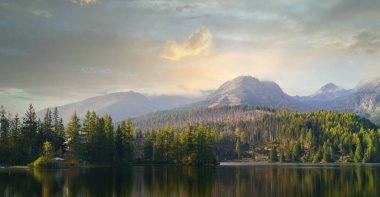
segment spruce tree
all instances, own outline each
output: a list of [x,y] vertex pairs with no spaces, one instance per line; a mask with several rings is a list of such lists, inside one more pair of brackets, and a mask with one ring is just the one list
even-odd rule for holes
[[54,133],[53,146],[54,150],[58,152],[59,154],[63,153],[64,149],[63,145],[65,140],[65,135],[63,122],[62,118],[60,118],[57,106],[54,110],[53,115],[53,135]]
[[153,156],[153,146],[154,140],[153,133],[151,132],[149,132],[147,136],[146,138],[145,136],[144,145],[144,156],[145,160],[151,161]]
[[23,119],[22,129],[22,133],[19,137],[20,143],[22,145],[23,153],[25,156],[26,161],[30,162],[34,160],[40,155],[39,151],[43,144],[39,144],[37,138],[37,129],[38,127],[37,116],[33,107],[30,103],[28,110],[27,110]]
[[121,124],[121,128],[123,149],[124,157],[125,161],[129,162],[133,161],[133,155],[134,147],[133,143],[132,122],[129,118],[127,122],[123,121]]
[[81,160],[83,157],[84,148],[80,133],[81,126],[79,120],[75,112],[70,119],[68,126],[66,130],[67,135],[68,147],[68,153],[71,158],[77,160]]
[[269,160],[271,162],[278,162],[277,151],[276,147],[274,145],[270,151]]

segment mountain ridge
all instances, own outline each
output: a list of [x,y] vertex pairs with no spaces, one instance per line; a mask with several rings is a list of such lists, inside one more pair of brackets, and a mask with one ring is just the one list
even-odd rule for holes
[[[312,94],[308,96],[291,96],[284,92],[278,84],[272,81],[263,81],[251,76],[240,76],[225,82],[221,86],[206,97],[192,97],[169,95],[154,95],[148,96],[134,91],[114,93],[90,98],[77,102],[57,107],[66,122],[74,111],[78,112],[79,117],[83,117],[85,112],[94,110],[99,114],[109,113],[116,121],[120,121],[130,117],[135,117],[161,110],[168,110],[178,108],[208,108],[228,106],[250,105],[275,109],[284,108],[299,111],[329,110],[341,112],[353,112],[371,120],[378,124],[380,123],[380,80],[370,81],[366,83],[362,83],[351,89],[344,89],[333,83],[328,83]],[[38,112],[39,117],[43,117],[46,109]]]
[[[60,106],[57,106],[59,112],[65,123],[67,123],[72,114],[75,112],[82,119],[87,111],[94,111],[101,115],[107,113],[113,117],[115,122],[123,120],[129,117],[133,117],[160,110],[171,109],[179,106],[198,101],[200,99],[196,97],[192,97],[169,95],[153,95],[149,96],[133,91],[126,92],[119,92],[98,96],[92,97],[76,102]],[[46,112],[47,108],[45,108],[37,113],[38,117],[43,118]]]

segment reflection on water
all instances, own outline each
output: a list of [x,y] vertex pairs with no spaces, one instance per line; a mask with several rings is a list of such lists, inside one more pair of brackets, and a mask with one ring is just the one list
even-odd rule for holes
[[214,167],[201,167],[197,168],[176,166],[136,166],[121,168],[86,168],[55,170],[13,170],[5,169],[0,171],[0,196],[156,196],[238,196],[380,196],[380,165],[328,165],[324,166],[310,165],[225,165]]

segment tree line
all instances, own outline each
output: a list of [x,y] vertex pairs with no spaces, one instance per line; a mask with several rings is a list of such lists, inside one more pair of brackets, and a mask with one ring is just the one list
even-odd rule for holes
[[[380,131],[377,126],[372,123],[368,120],[351,113],[342,113],[326,111],[321,111],[302,113],[283,110],[279,110],[275,114],[267,115],[262,119],[253,123],[247,122],[241,122],[239,129],[245,132],[237,138],[247,146],[259,153],[263,153],[268,155],[270,161],[277,162],[361,162],[380,162]],[[267,149],[263,151],[263,146]],[[239,142],[235,139],[235,143]]]
[[64,154],[64,149],[65,135],[63,121],[59,116],[58,111],[56,108],[52,111],[49,109],[47,110],[43,120],[38,119],[34,109],[31,104],[22,119],[17,114],[13,116],[6,112],[2,105],[0,109],[0,163],[9,164],[25,164],[33,161],[41,155],[43,144],[46,140],[50,143],[57,154]]
[[[39,120],[31,104],[22,119],[18,115],[10,116],[1,106],[0,113],[0,163],[7,164],[25,164],[33,161],[42,155],[56,156],[63,157],[69,161],[119,165],[132,162],[159,163],[205,164],[214,163],[218,160],[255,159],[263,158],[275,162],[380,162],[380,129],[368,120],[351,113],[342,113],[326,111],[306,112],[295,112],[287,110],[267,110],[258,108],[243,106],[193,110],[189,113],[185,111],[172,114],[168,113],[149,117],[145,120],[143,128],[137,126],[140,120],[127,120],[116,124],[108,114],[102,116],[89,111],[82,120],[74,113],[66,127],[65,127],[57,109],[47,110],[43,119]],[[190,120],[185,125],[187,116]],[[158,123],[156,127],[152,122]],[[207,121],[202,121],[200,117]],[[163,124],[164,119],[167,123]]]
[[132,123],[131,119],[124,121],[119,124],[113,123],[112,118],[107,114],[100,116],[93,112],[88,111],[82,121],[74,112],[65,129],[56,107],[53,111],[48,109],[43,120],[38,119],[34,109],[31,104],[22,120],[16,115],[13,117],[7,114],[4,108],[1,106],[0,115],[1,122],[0,133],[0,163],[7,164],[26,164],[32,162],[42,155],[51,158],[55,156],[64,157],[67,161],[82,162],[86,162],[98,164],[123,164],[135,162],[156,163],[179,163],[195,165],[210,164],[216,162],[214,151],[214,132],[208,127],[201,124],[192,126],[182,129],[172,129],[168,123],[165,127],[154,129],[149,129],[145,132],[132,127]]
[[161,124],[168,122],[181,128],[188,126],[195,122],[205,124],[214,131],[215,143],[214,147],[216,155],[220,160],[250,159],[262,157],[266,158],[270,161],[289,162],[380,162],[380,131],[377,126],[368,120],[352,113],[345,113],[328,111],[322,110],[314,112],[296,112],[288,110],[268,110],[268,109],[241,105],[243,106],[223,107],[200,109],[187,109],[158,112],[143,116],[134,120],[136,125],[140,125],[154,127],[155,124]]

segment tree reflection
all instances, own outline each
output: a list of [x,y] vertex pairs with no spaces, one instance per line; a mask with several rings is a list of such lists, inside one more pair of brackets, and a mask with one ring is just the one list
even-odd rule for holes
[[372,165],[344,165],[340,166],[328,165],[324,166],[312,165],[299,165],[240,166],[196,167],[190,167],[171,165],[159,166],[133,166],[122,168],[83,168],[56,170],[44,170],[40,169],[28,170],[0,170],[0,196],[132,196],[182,196],[186,197],[201,196],[310,196],[379,196],[380,166]]

